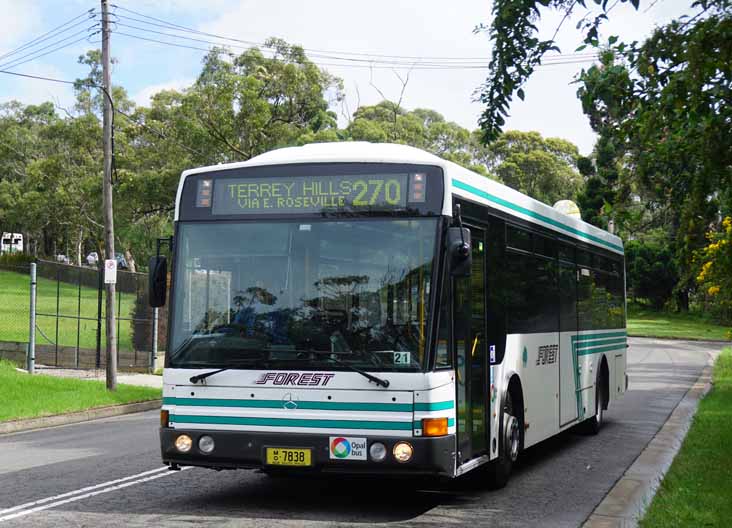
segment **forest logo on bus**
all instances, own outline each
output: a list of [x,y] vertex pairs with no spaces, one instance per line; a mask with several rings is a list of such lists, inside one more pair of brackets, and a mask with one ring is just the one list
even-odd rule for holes
[[345,438],[341,437],[336,437],[331,443],[331,452],[335,457],[343,459],[348,457],[351,453],[351,445],[349,441]]

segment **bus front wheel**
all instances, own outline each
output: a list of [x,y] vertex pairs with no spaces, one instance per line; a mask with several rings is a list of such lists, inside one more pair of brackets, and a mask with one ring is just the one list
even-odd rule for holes
[[522,426],[520,412],[515,412],[511,390],[506,395],[504,406],[502,410],[502,420],[503,428],[501,432],[498,457],[489,464],[488,468],[489,476],[492,485],[496,488],[503,488],[507,483],[511,473],[513,464],[517,459],[521,443],[521,428]]

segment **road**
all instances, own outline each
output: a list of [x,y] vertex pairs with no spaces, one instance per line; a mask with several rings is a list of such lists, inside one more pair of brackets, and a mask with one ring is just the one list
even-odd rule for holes
[[409,527],[454,525],[491,526],[579,526],[656,433],[706,364],[709,352],[720,349],[718,344],[631,338],[629,353],[630,389],[624,399],[609,409],[603,431],[597,436],[584,436],[570,431],[525,451],[507,488],[491,491],[479,475],[449,483],[358,478],[272,478],[250,471],[217,472],[196,467],[173,473],[160,468],[157,433],[158,412],[152,412],[0,437],[0,526],[259,526],[302,526],[367,525],[394,521]]

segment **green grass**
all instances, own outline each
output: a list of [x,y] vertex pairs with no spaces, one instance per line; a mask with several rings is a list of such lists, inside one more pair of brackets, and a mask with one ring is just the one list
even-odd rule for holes
[[729,340],[732,328],[719,325],[699,315],[662,312],[657,312],[641,306],[629,304],[627,326],[628,334],[632,336],[705,340]]
[[701,402],[686,439],[664,479],[645,517],[640,524],[641,528],[666,527],[729,527],[732,522],[732,437],[732,349],[726,348],[715,364],[713,389]]
[[[58,284],[59,294],[58,314],[76,316],[80,306],[80,315],[95,320],[82,320],[59,318],[58,345],[76,347],[77,343],[77,323],[79,327],[79,348],[96,349],[96,321],[98,306],[98,294],[95,288],[82,287],[80,300],[77,286],[62,282]],[[30,288],[28,275],[4,270],[0,270],[0,341],[28,342],[29,325],[29,296]],[[39,277],[37,287],[37,313],[56,314],[57,282]],[[36,344],[52,344],[56,342],[56,318],[38,315],[36,324],[47,337],[36,331]],[[120,350],[133,350],[132,343],[131,321],[120,321],[118,339]],[[121,303],[118,316],[131,317],[134,309],[135,297],[130,294],[121,294]],[[105,335],[103,326],[102,343]]]
[[117,391],[113,393],[106,390],[104,382],[98,381],[88,381],[70,378],[61,378],[37,374],[32,375],[17,371],[14,364],[0,359],[0,422],[17,419],[52,415],[84,410],[90,408],[157,399],[161,398],[161,389],[125,385],[118,385]]

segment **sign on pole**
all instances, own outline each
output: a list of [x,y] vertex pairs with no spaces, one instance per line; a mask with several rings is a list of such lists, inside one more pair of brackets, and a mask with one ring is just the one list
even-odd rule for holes
[[116,259],[105,259],[104,280],[105,284],[116,284],[117,280],[117,263]]

